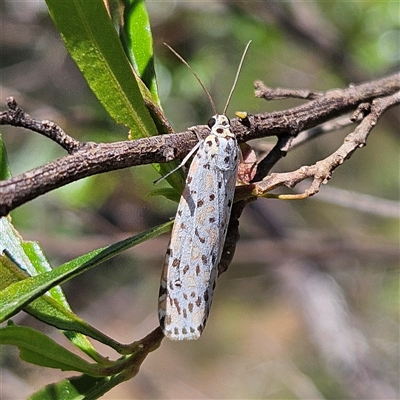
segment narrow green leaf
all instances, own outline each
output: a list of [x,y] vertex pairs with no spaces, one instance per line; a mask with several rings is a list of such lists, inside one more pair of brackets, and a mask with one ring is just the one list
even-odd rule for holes
[[[65,330],[64,334],[79,348],[91,357],[98,362],[105,359],[96,351],[92,345],[84,335],[89,336],[113,348],[119,352],[123,352],[124,346],[105,335],[77,316],[67,307],[55,299],[48,292],[23,308],[26,312],[40,320],[61,330]],[[4,256],[0,256],[0,275],[2,278],[2,283],[1,287],[6,287],[12,284],[29,278],[28,274],[22,270],[8,258]]]
[[[121,32],[121,40],[128,58],[143,83],[149,91],[151,98],[147,95],[143,96],[158,108],[160,113],[163,113],[160,99],[158,93],[157,84],[154,66],[153,41],[149,16],[146,7],[144,0],[124,0],[124,23]],[[180,193],[184,186],[184,177],[182,171],[177,172],[166,179],[176,191]],[[179,164],[177,160],[167,164],[154,164],[155,169],[159,172],[161,176],[165,175]],[[160,118],[158,114],[151,112],[152,117],[156,124],[159,132],[167,132],[163,122],[167,117]],[[142,88],[142,94],[146,93]]]
[[76,376],[48,385],[41,389],[30,397],[29,400],[96,400],[102,396],[113,388],[129,378],[122,373],[116,375],[100,378],[87,375]]
[[64,264],[56,269],[12,284],[0,292],[0,320],[3,321],[19,311],[28,304],[43,294],[51,288],[91,268],[131,247],[157,236],[170,230],[172,225],[172,221],[170,221],[112,245],[92,251],[73,260]]
[[[154,135],[166,131],[158,117],[152,111],[151,115],[144,104],[143,98],[157,106],[161,110],[160,102],[157,92],[156,80],[154,72],[153,59],[152,40],[148,15],[143,1],[135,0],[127,1],[127,26],[124,32],[127,52],[133,65],[137,65],[138,71],[142,73],[145,83],[141,79],[139,73],[135,73],[128,61],[112,21],[109,17],[102,1],[95,1],[75,0],[71,1],[46,0],[51,15],[62,36],[68,50],[82,72],[91,88],[111,116],[119,123],[126,125],[131,129],[130,138],[135,139],[142,137]],[[167,179],[176,190],[180,191],[183,186],[183,175],[180,171]],[[156,164],[155,168],[163,175],[175,167],[176,163]],[[157,125],[152,121],[157,121]]]
[[[11,325],[0,329],[0,343],[19,347],[21,359],[37,365],[69,371],[77,371],[87,374],[77,378],[71,378],[46,387],[30,398],[43,400],[52,393],[55,397],[49,398],[62,400],[80,398],[79,395],[85,395],[85,399],[96,399],[118,384],[133,377],[139,372],[140,366],[150,352],[158,348],[163,337],[162,331],[159,327],[139,341],[132,344],[132,354],[112,362],[105,362],[101,364],[91,364],[61,346],[43,334],[31,328]],[[69,388],[72,396],[63,397],[62,393]],[[104,380],[91,377],[106,377]],[[43,396],[38,397],[42,392]]]
[[[28,275],[36,275],[37,271],[26,254],[21,244],[22,240],[18,232],[13,226],[7,217],[0,217],[0,254],[5,253],[8,257],[12,259],[15,264]],[[4,282],[0,282],[0,288],[4,287]]]
[[176,190],[171,187],[165,187],[161,188],[157,188],[152,190],[150,194],[152,196],[163,196],[170,200],[175,202],[179,202],[181,194]]
[[20,358],[25,361],[41,366],[60,369],[64,371],[79,371],[94,376],[104,376],[108,375],[108,369],[109,365],[101,365],[89,363],[80,357],[74,354],[40,332],[31,328],[13,325],[0,329],[0,344],[14,345],[20,349]]
[[161,108],[161,103],[158,95],[156,78],[154,66],[153,43],[150,22],[144,0],[125,0],[125,5],[124,18],[125,22],[121,34],[123,43],[129,59],[142,80],[151,93],[153,101]]
[[[82,334],[85,334],[110,346],[121,352],[121,345],[100,332],[75,315],[72,311],[60,287],[57,286],[52,288],[44,295],[25,307],[24,310],[38,319],[60,329],[68,331],[64,333],[70,341],[96,361],[100,361],[104,359],[95,349],[87,338]],[[53,271],[37,242],[24,242],[20,236],[6,218],[0,218],[0,254],[5,251],[6,255],[0,255],[0,291],[14,283],[21,281],[44,272]]]
[[46,295],[43,295],[24,308],[25,311],[40,320],[59,329],[66,331],[65,334],[72,342],[98,362],[102,359],[87,339],[76,333],[80,333],[88,336],[104,344],[113,348],[120,353],[123,353],[124,346],[109,337],[92,326],[72,312],[65,309],[58,302]]
[[88,400],[97,399],[119,384],[126,379],[122,373],[111,377],[107,377],[97,378],[86,375],[82,375],[78,377],[72,377],[46,386],[31,396],[30,395],[29,400],[81,400],[83,399]]
[[[21,238],[20,244],[25,254],[28,258],[34,269],[35,273],[30,275],[37,275],[41,273],[48,272],[52,270],[51,266],[41,247],[38,242],[24,241]],[[68,310],[71,310],[70,306],[62,290],[59,286],[57,286],[49,290],[51,297]]]
[[138,138],[157,134],[157,129],[144,103],[142,95],[112,22],[102,1],[72,0],[73,1],[46,0],[51,16],[57,27],[63,39],[70,54],[82,72],[90,87],[111,116],[119,123],[123,124],[130,128],[132,137]]
[[7,156],[6,149],[3,142],[2,138],[2,134],[0,132],[0,180],[4,180],[9,178],[10,176],[11,178],[11,170],[10,172]]

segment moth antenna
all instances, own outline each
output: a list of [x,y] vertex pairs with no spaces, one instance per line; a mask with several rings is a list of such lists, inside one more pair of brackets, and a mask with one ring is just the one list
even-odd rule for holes
[[235,88],[237,83],[238,79],[244,60],[245,56],[252,41],[250,40],[247,44],[241,58],[233,84],[230,92],[225,106],[223,111],[223,115],[226,115],[226,112],[228,107]]
[[202,82],[199,77],[184,58],[178,53],[170,46],[168,44],[164,43],[165,46],[185,65],[187,66],[197,80],[200,85],[204,91],[208,98],[215,114],[217,114],[216,108],[213,100],[210,94],[205,86]]

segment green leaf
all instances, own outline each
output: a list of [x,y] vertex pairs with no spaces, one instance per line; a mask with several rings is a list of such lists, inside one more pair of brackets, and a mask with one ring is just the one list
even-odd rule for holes
[[[36,275],[38,272],[33,264],[25,252],[22,246],[22,241],[21,237],[17,231],[13,226],[7,217],[2,217],[0,220],[0,254],[5,253],[18,267],[26,275],[22,274],[22,276],[31,275]],[[6,283],[3,279],[0,283],[0,289],[6,287]]]
[[13,325],[0,329],[0,343],[17,346],[20,351],[20,358],[25,361],[41,366],[60,369],[64,371],[77,371],[86,373],[92,376],[105,376],[109,374],[108,365],[101,365],[89,363],[80,357],[74,354],[40,332],[31,328]]
[[[140,78],[140,79],[149,90],[150,96],[144,96],[158,108],[163,115],[161,103],[158,93],[157,84],[154,66],[153,41],[149,17],[144,0],[124,0],[125,7],[124,14],[124,24],[121,33],[121,39],[125,49],[127,56]],[[178,199],[184,186],[185,179],[181,169],[174,174],[168,177],[167,180],[177,193],[179,192]],[[159,172],[161,176],[165,175],[179,164],[178,160],[167,164],[154,164],[155,169]],[[153,119],[156,123],[159,132],[166,132],[166,128],[162,121],[167,117],[160,118],[159,114],[151,113]],[[142,95],[145,90],[142,89]],[[174,198],[177,197],[175,192]]]
[[0,180],[4,180],[10,178],[11,176],[11,170],[10,172],[7,156],[6,149],[3,142],[1,132],[0,135]]
[[[137,67],[138,72],[136,78],[132,67],[129,63],[112,21],[109,17],[102,1],[94,1],[76,0],[72,1],[46,0],[51,15],[72,57],[82,72],[90,87],[111,116],[118,122],[129,127],[131,131],[129,137],[133,139],[157,134],[166,131],[161,121],[153,111],[151,115],[145,106],[143,98],[156,105],[162,114],[160,102],[157,92],[156,80],[154,72],[152,41],[149,18],[143,1],[135,0],[127,1],[126,28],[123,33],[125,47],[133,66]],[[181,191],[183,187],[183,173],[179,171],[166,179],[176,190]],[[154,165],[161,175],[165,174],[176,166],[176,163],[158,164]],[[140,76],[144,79],[143,83]]]
[[[38,242],[26,241],[20,239],[20,243],[21,247],[25,254],[28,258],[34,270],[34,273],[31,272],[30,275],[37,275],[41,273],[48,272],[52,270],[51,266],[41,247]],[[71,309],[63,292],[59,286],[57,286],[49,290],[49,293],[53,299],[57,301],[61,305],[63,305],[66,309],[71,310]]]
[[161,188],[153,189],[150,194],[152,196],[163,196],[170,200],[175,202],[179,202],[181,194],[176,190],[174,188],[168,187],[165,187]]
[[144,0],[126,0],[125,5],[124,18],[125,22],[121,34],[123,43],[128,57],[143,82],[150,91],[154,102],[161,108],[161,103],[158,95],[156,78],[154,66],[153,42],[149,17],[146,8]]
[[0,320],[3,321],[15,314],[28,304],[45,293],[51,288],[73,277],[78,275],[91,268],[131,247],[157,236],[170,230],[172,225],[172,220],[167,223],[157,226],[139,234],[109,246],[92,251],[60,266],[56,269],[39,275],[30,277],[21,281],[12,284],[0,292]]
[[77,333],[81,333],[99,341],[100,342],[113,348],[120,353],[123,353],[124,346],[109,337],[98,330],[76,315],[72,311],[68,311],[57,302],[45,294],[28,305],[23,309],[28,313],[40,320],[59,329],[66,331],[65,334],[74,344],[87,354],[91,356],[95,361],[100,361],[102,358],[94,349],[88,340]]
[[122,373],[114,376],[98,378],[86,375],[82,375],[78,377],[72,377],[53,384],[47,385],[31,396],[30,395],[29,400],[79,400],[83,399],[87,400],[96,399],[108,392],[111,389],[126,379]]
[[142,95],[112,22],[102,1],[75,0],[71,1],[46,0],[51,16],[57,27],[64,41],[69,52],[83,74],[92,90],[109,113],[117,122],[125,125],[130,128],[132,137],[137,138],[149,136],[157,134],[157,129],[144,103]]
[[[95,360],[100,361],[104,359],[94,348],[87,338],[82,334],[85,334],[113,348],[117,351],[121,352],[124,346],[105,335],[74,314],[71,309],[60,287],[57,286],[52,288],[44,295],[25,307],[24,310],[31,315],[42,321],[54,326],[59,329],[66,330],[65,334],[71,342]],[[23,242],[21,238],[6,218],[0,218],[0,253],[6,252],[6,255],[0,255],[0,290],[4,289],[12,284],[26,279],[44,272],[53,271],[37,242]]]

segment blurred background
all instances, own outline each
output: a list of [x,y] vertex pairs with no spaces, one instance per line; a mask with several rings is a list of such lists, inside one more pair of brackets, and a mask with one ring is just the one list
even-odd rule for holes
[[[371,133],[368,144],[336,171],[328,185],[314,198],[295,202],[261,199],[247,206],[240,221],[240,239],[231,267],[219,279],[207,327],[200,341],[177,343],[166,340],[146,360],[136,378],[117,387],[103,398],[114,399],[166,398],[175,399],[336,399],[343,398],[396,399],[399,395],[399,108],[388,111]],[[253,97],[253,81],[260,79],[270,86],[324,91],[385,76],[398,68],[400,57],[399,1],[362,2],[196,1],[148,1],[152,26],[159,86],[165,112],[177,132],[195,124],[204,124],[213,113],[207,99],[190,72],[162,43],[167,42],[189,62],[212,94],[218,109],[223,110],[245,43],[253,40],[228,112],[231,118],[237,110],[255,113],[286,109],[303,103],[297,100],[267,102]],[[5,97],[14,95],[25,111],[35,117],[56,121],[67,133],[82,141],[115,141],[127,139],[128,130],[113,123],[85,83],[53,25],[43,1],[4,1],[0,1],[1,50],[0,95],[3,110]],[[150,165],[87,178],[38,198],[12,212],[13,222],[25,240],[39,241],[54,267],[93,249],[118,241],[174,217],[177,204],[151,194],[157,174]],[[127,343],[140,339],[157,326],[157,295],[162,264],[169,237],[164,236],[143,244],[63,285],[74,312],[116,340]],[[32,366],[19,360],[14,348],[1,349],[2,374],[0,388],[1,399],[24,399],[44,385],[72,374]],[[64,155],[60,147],[35,133],[5,126],[1,127],[13,176]],[[330,155],[354,126],[321,137],[291,151],[273,171],[291,171]],[[44,331],[59,342],[69,346],[60,334],[21,312],[14,320]],[[250,142],[257,150],[274,143],[272,138]],[[116,358],[108,349],[97,346],[104,354]]]

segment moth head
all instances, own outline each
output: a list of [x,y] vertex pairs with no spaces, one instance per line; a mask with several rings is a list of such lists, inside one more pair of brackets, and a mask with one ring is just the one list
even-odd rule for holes
[[210,129],[214,129],[220,128],[225,129],[230,127],[230,120],[225,115],[217,114],[210,118],[209,122],[208,120],[208,125]]

